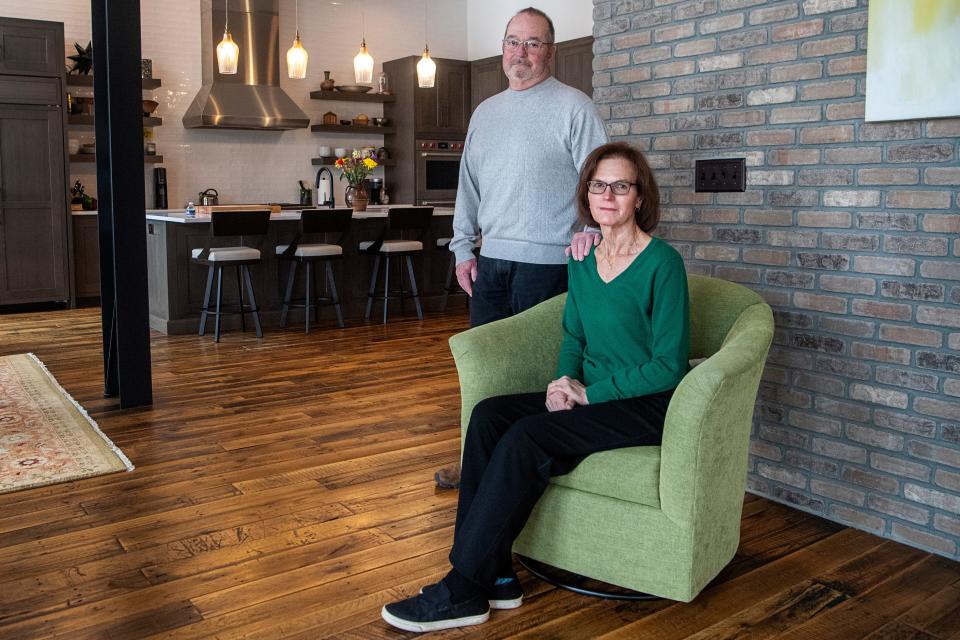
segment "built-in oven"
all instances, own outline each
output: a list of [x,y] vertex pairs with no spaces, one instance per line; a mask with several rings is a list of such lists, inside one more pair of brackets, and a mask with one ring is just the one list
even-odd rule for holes
[[415,156],[416,204],[430,206],[453,206],[455,202],[463,147],[463,141],[429,140],[416,140]]

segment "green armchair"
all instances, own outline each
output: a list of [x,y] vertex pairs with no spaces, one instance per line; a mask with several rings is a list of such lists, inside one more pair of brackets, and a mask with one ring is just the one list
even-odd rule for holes
[[[591,455],[569,474],[553,478],[514,545],[514,551],[539,562],[622,587],[688,603],[730,562],[738,546],[750,431],[757,390],[774,329],[771,309],[758,294],[740,285],[708,277],[688,276],[691,311],[691,360],[705,359],[687,373],[670,402],[661,446],[625,448]],[[565,296],[558,296],[513,317],[462,332],[449,340],[459,375],[462,401],[462,431],[466,430],[473,407],[484,398],[496,395],[543,390],[554,375],[561,341],[561,319]]]

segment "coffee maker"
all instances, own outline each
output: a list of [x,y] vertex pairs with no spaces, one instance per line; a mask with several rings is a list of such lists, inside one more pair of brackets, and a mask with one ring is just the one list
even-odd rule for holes
[[164,167],[155,167],[153,170],[154,184],[154,209],[168,209],[168,194],[166,170]]
[[383,178],[370,178],[366,180],[366,184],[370,205],[378,205],[382,204],[383,184]]

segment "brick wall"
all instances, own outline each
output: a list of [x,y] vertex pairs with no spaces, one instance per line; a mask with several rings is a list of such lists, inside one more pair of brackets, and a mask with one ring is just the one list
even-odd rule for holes
[[[638,145],[656,168],[664,203],[660,234],[685,255],[688,271],[740,282],[760,293],[774,308],[777,329],[760,390],[749,467],[749,490],[822,516],[954,558],[960,557],[960,212],[958,152],[960,118],[879,123],[864,123],[867,0],[595,0],[595,99],[612,137]],[[747,192],[727,194],[694,193],[693,163],[695,158],[747,157]]]

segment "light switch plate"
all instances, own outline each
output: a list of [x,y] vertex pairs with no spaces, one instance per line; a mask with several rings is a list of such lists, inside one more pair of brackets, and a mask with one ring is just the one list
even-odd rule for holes
[[695,161],[695,192],[740,192],[745,191],[745,158],[732,158],[730,159],[719,159],[699,160]]

